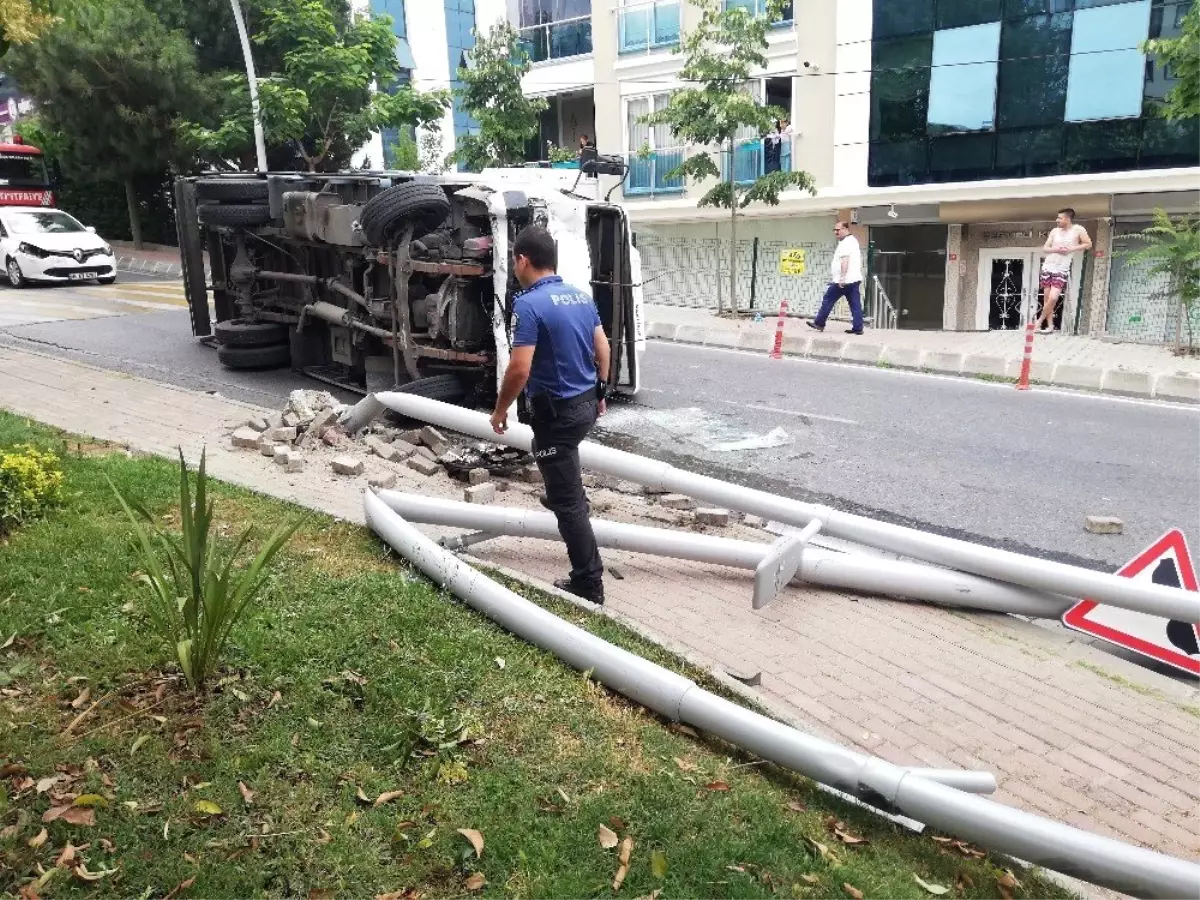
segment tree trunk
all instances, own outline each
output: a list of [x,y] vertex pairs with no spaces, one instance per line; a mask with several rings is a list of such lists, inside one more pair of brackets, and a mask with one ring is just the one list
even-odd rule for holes
[[731,193],[731,229],[730,252],[730,288],[729,299],[731,315],[736,316],[738,309],[736,287],[737,265],[737,203],[735,143],[731,138],[730,145],[730,167],[729,174]]
[[132,240],[135,249],[141,250],[144,246],[143,242],[139,208],[136,190],[132,178],[126,178],[124,182]]

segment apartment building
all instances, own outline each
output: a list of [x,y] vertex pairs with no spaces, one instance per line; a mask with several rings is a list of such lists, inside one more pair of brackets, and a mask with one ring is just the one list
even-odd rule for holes
[[[791,191],[778,207],[751,206],[738,221],[738,304],[773,313],[782,299],[801,313],[814,309],[824,286],[835,219],[852,219],[869,247],[870,282],[900,328],[1019,329],[1038,304],[1041,247],[1059,207],[1073,206],[1096,246],[1076,261],[1059,324],[1067,332],[1158,342],[1172,339],[1176,322],[1163,287],[1123,254],[1156,206],[1177,213],[1196,209],[1200,176],[1200,133],[1195,122],[1174,125],[1156,114],[1156,105],[1172,84],[1171,74],[1137,48],[1145,38],[1177,35],[1188,0],[796,0],[770,29],[767,65],[749,86],[760,97],[789,112],[790,128],[774,156],[760,135],[747,134],[723,164],[748,181],[770,166],[808,170],[819,188],[816,197]],[[581,131],[594,135],[601,153],[625,155],[630,173],[614,192],[631,214],[647,271],[658,277],[646,290],[658,302],[714,307],[727,276],[728,211],[696,208],[707,187],[669,179],[671,169],[696,148],[682,147],[663,127],[649,128],[639,121],[677,90],[682,59],[672,51],[699,13],[687,0],[510,0],[506,12],[525,37],[535,66],[526,78],[526,91],[552,100],[531,159],[542,158],[547,145],[570,146]],[[805,259],[804,274],[780,265],[783,253]],[[762,14],[766,0],[725,0]]]

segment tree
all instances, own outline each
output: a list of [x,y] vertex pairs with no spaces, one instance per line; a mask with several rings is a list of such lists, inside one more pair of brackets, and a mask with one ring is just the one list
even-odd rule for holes
[[[1135,236],[1147,245],[1127,255],[1131,261],[1148,263],[1147,276],[1164,276],[1167,280],[1167,293],[1178,299],[1178,314],[1176,330],[1176,353],[1197,353],[1195,338],[1196,319],[1200,317],[1200,219],[1190,216],[1183,216],[1173,220],[1163,209],[1155,209],[1152,225]],[[1185,351],[1181,346],[1185,327],[1188,335],[1188,345]]]
[[0,0],[0,57],[14,44],[27,44],[49,29],[54,22],[54,17],[48,7],[46,0]]
[[457,76],[462,86],[456,90],[460,105],[479,125],[478,133],[460,136],[453,159],[472,172],[486,168],[520,165],[525,161],[526,142],[540,131],[539,117],[548,104],[543,98],[526,98],[521,87],[521,77],[530,70],[530,58],[520,45],[517,32],[507,21],[494,25],[487,35],[477,36],[475,47],[470,52],[469,65],[459,68]]
[[[702,11],[699,25],[684,35],[676,52],[687,56],[678,78],[691,86],[674,92],[664,108],[645,117],[647,125],[668,125],[679,142],[701,149],[665,176],[669,179],[687,177],[696,181],[722,179],[699,200],[699,205],[730,209],[730,307],[736,313],[736,233],[737,211],[756,201],[778,206],[780,193],[793,186],[816,193],[811,176],[803,171],[765,173],[747,186],[736,183],[735,160],[738,133],[748,128],[758,135],[767,134],[776,119],[786,118],[787,112],[758,101],[746,88],[754,72],[766,68],[767,34],[770,22],[783,14],[783,0],[768,0],[766,15],[754,16],[742,7],[726,7],[722,0],[688,0]],[[722,172],[712,154],[728,153],[726,171]]]
[[1200,118],[1200,3],[1194,3],[1182,19],[1180,36],[1156,39],[1144,42],[1142,49],[1155,57],[1156,62],[1168,68],[1177,81],[1168,94],[1162,112],[1170,120],[1183,120]]
[[[342,0],[258,0],[258,24],[252,40],[269,57],[277,53],[280,65],[260,79],[260,105],[269,142],[289,143],[310,171],[334,171],[347,165],[353,152],[365,143],[372,132],[387,127],[436,127],[450,101],[445,91],[420,93],[407,84],[399,84],[394,35],[389,17],[349,16]],[[198,122],[184,122],[180,130],[199,151],[212,156],[238,155],[233,152],[252,133],[249,94],[244,75],[227,74],[221,77],[226,93],[214,128]],[[388,88],[374,92],[373,84]]]
[[51,137],[56,157],[68,173],[124,184],[133,241],[141,246],[142,233],[135,179],[144,174],[160,172],[179,160],[174,139],[176,118],[191,111],[196,103],[197,73],[193,48],[182,34],[168,30],[141,0],[80,0],[59,5],[60,20],[36,41],[9,49],[5,63],[21,84],[38,102],[41,126]]

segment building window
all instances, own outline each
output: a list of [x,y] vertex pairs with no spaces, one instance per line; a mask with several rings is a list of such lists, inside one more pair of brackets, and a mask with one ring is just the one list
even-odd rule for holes
[[592,54],[591,0],[520,0],[519,13],[519,31],[522,45],[531,60],[536,63]]
[[1146,71],[1145,56],[1137,47],[1148,36],[1151,0],[1138,1],[1076,10],[1072,34],[1071,57],[1066,103],[1066,121],[1082,121],[1138,117],[1141,113]]
[[997,21],[991,23],[934,32],[928,115],[929,132],[933,134],[994,129],[1001,24]]
[[370,8],[374,15],[387,15],[391,17],[393,24],[393,33],[400,38],[406,38],[405,0],[371,0]]
[[[739,8],[745,9],[754,16],[768,15],[768,0],[726,0],[726,9]],[[772,19],[772,25],[790,24],[793,20],[793,2],[786,2],[781,15],[777,18]]]
[[629,99],[626,104],[627,160],[629,171],[625,188],[625,195],[648,195],[678,193],[684,189],[684,179],[666,177],[685,160],[684,148],[676,146],[677,142],[667,125],[648,125],[643,120],[648,114],[664,109],[669,102],[670,93],[660,93],[653,96]]
[[650,2],[643,0],[626,0],[619,12],[619,53],[627,53],[652,50],[677,44],[680,36],[680,3],[676,0],[657,0]]

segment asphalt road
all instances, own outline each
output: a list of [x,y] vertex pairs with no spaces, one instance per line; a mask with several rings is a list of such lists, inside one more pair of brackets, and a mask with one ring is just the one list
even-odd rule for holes
[[[92,285],[38,286],[17,292],[0,282],[0,345],[7,343],[52,352],[73,359],[194,390],[211,391],[238,400],[272,407],[280,405],[295,388],[324,389],[329,387],[285,369],[261,372],[234,372],[218,363],[215,349],[193,337],[181,283],[176,279],[121,272],[115,285],[101,287]],[[353,400],[353,396],[328,388],[344,400]]]
[[[772,361],[757,355],[652,342],[643,364],[644,391],[634,403],[614,404],[598,436],[607,442],[735,482],[945,534],[1112,571],[1171,527],[1183,527],[1193,550],[1200,553],[1200,409],[1043,389],[1020,394],[1007,385],[791,359]],[[49,313],[27,325],[0,324],[0,343],[37,348],[111,369],[268,406],[279,406],[290,390],[320,384],[288,371],[238,373],[220,367],[213,349],[192,337],[178,281],[123,274],[117,285],[101,289],[71,286],[18,292],[23,306],[45,302]],[[1097,536],[1084,533],[1083,519],[1088,514],[1117,515],[1126,522],[1123,536]],[[49,321],[65,305],[91,317]],[[0,312],[12,308],[13,291],[1,285]]]
[[[1113,571],[1172,527],[1182,527],[1194,552],[1200,552],[1200,409],[1049,390],[1018,392],[1008,385],[791,359],[772,361],[763,356],[651,342],[643,367],[644,393],[632,404],[616,407],[602,424],[614,444],[745,485],[962,538]],[[1126,522],[1121,536],[1096,536],[1083,531],[1086,515],[1116,515]],[[723,448],[753,440],[779,446],[745,450]]]

